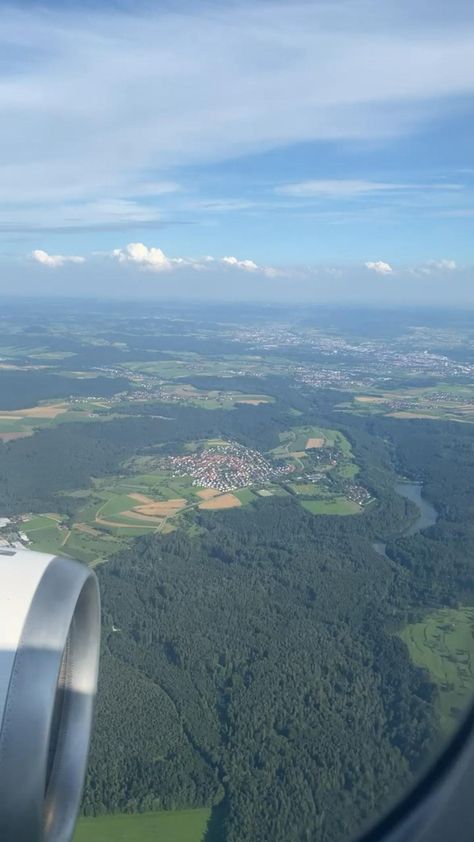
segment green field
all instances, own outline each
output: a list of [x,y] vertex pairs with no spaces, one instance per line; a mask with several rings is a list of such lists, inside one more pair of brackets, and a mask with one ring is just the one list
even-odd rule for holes
[[21,532],[23,532],[28,536],[30,549],[42,552],[46,552],[55,554],[60,552],[67,533],[59,528],[61,520],[60,515],[42,515],[34,517],[27,521],[21,524]]
[[200,809],[173,811],[162,811],[153,813],[135,814],[122,814],[80,819],[74,838],[74,842],[202,842],[210,816],[210,809],[205,808]]
[[312,514],[331,515],[353,515],[362,511],[357,503],[345,499],[327,500],[321,499],[319,500],[315,499],[313,500],[305,500],[301,501],[301,505]]
[[162,400],[164,402],[174,403],[178,402],[184,405],[197,407],[211,410],[216,409],[226,409],[230,410],[240,403],[274,403],[275,399],[269,396],[260,394],[251,394],[230,390],[201,390],[187,384],[179,383],[163,387]]
[[[344,435],[340,431],[321,427],[312,425],[314,426],[296,426],[279,434],[280,441],[280,445],[271,452],[276,456],[281,457],[287,456],[292,452],[301,452],[306,450],[308,439],[315,438],[324,439],[324,444],[321,450],[325,448],[337,448],[348,459],[353,460],[352,449],[350,443]],[[306,453],[311,453],[311,450]]]
[[421,621],[407,626],[399,635],[406,644],[411,658],[414,664],[428,671],[431,679],[438,685],[440,722],[443,733],[451,731],[472,698],[474,687],[474,607],[464,607],[458,609],[446,608],[438,610],[430,614]]
[[253,491],[248,488],[244,488],[234,492],[236,497],[240,500],[243,505],[253,502],[257,499]]
[[290,487],[298,496],[309,497],[319,496],[318,491],[318,486],[313,483],[292,483]]

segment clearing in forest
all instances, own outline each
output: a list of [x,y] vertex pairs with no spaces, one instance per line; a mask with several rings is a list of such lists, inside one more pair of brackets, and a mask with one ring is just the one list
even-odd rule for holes
[[441,730],[444,734],[452,732],[471,700],[474,683],[474,607],[468,607],[439,609],[430,613],[419,622],[408,625],[398,634],[408,648],[411,659],[415,665],[428,671],[431,680],[437,685],[439,693],[438,704]]
[[155,842],[159,839],[165,842],[201,842],[205,835],[211,812],[209,808],[133,814],[115,814],[90,818],[80,818],[74,838],[74,842]]

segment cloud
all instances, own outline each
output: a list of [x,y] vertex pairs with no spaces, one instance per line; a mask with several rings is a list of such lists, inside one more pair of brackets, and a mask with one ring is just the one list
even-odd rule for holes
[[432,260],[428,261],[428,267],[438,270],[442,270],[452,271],[456,269],[457,265],[455,261],[451,259],[442,259],[440,260]]
[[221,263],[236,267],[245,271],[253,272],[258,270],[259,268],[255,262],[249,259],[240,260],[234,256],[226,256],[221,259]]
[[337,198],[348,198],[372,194],[419,190],[461,190],[463,185],[452,183],[426,184],[381,182],[358,179],[318,179],[280,186],[276,188],[276,192],[285,195],[298,198],[328,197]]
[[[0,51],[9,59],[0,84],[0,200],[7,214],[8,205],[35,207],[31,226],[63,202],[90,203],[105,197],[110,200],[171,194],[176,168],[201,165],[313,141],[360,142],[407,136],[445,115],[448,102],[467,109],[474,89],[474,14],[465,1],[460,15],[453,12],[454,0],[445,11],[430,9],[430,26],[426,26],[426,3],[333,0],[329,3],[309,3],[305,0],[271,0],[260,4],[238,1],[227,5],[125,3],[88,4],[86,13],[74,3],[9,4],[2,12]],[[381,181],[371,184],[347,180],[345,184],[319,183],[319,191],[345,190],[344,195],[402,189]],[[58,207],[50,226],[61,221]]]
[[120,263],[128,263],[138,265],[145,269],[157,272],[166,272],[171,271],[174,262],[166,256],[160,248],[146,246],[142,243],[130,243],[123,249],[115,249],[112,253],[113,257],[117,258]]
[[423,264],[413,267],[409,270],[411,274],[420,275],[430,275],[439,273],[454,272],[457,268],[457,264],[455,260],[451,259],[442,259],[438,260],[430,260]]
[[142,243],[131,243],[124,247],[113,250],[111,256],[123,264],[130,264],[135,265],[142,269],[157,272],[170,272],[179,268],[188,268],[199,271],[207,268],[214,272],[217,267],[224,267],[254,273],[262,273],[269,277],[277,277],[281,271],[273,267],[257,265],[252,259],[240,259],[234,256],[226,256],[219,258],[209,255],[200,258],[182,257],[168,257],[159,247],[149,247]]
[[62,267],[66,263],[81,264],[85,262],[85,258],[80,256],[52,255],[48,254],[45,250],[37,249],[32,252],[33,261],[52,268]]
[[373,271],[378,274],[384,275],[388,275],[392,273],[393,269],[391,265],[386,262],[382,261],[369,261],[365,263],[365,267],[371,271]]

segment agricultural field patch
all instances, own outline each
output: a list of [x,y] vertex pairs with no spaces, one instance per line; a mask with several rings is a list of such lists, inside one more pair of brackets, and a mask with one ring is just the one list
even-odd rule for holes
[[6,411],[2,410],[0,414],[0,441],[9,441],[22,437],[33,435],[37,430],[67,422],[78,422],[107,421],[115,416],[111,413],[107,414],[105,405],[101,404],[96,400],[89,401],[76,401],[46,404],[40,404],[36,406],[19,410]]
[[274,402],[274,398],[266,395],[252,394],[228,390],[203,390],[187,384],[162,385],[160,397],[163,402],[175,403],[207,409],[232,409],[239,404],[260,405]]
[[319,496],[319,491],[317,485],[312,483],[292,483],[290,487],[297,495],[307,497]]
[[251,489],[247,488],[243,488],[235,492],[235,495],[240,501],[243,505],[246,505],[253,502],[257,499],[255,493]]
[[67,535],[67,529],[61,528],[62,519],[60,515],[54,514],[47,514],[39,516],[34,516],[20,524],[20,532],[25,534],[28,539],[28,547],[33,550],[55,554],[60,552],[65,539]]
[[226,493],[204,501],[199,504],[199,508],[205,510],[214,510],[227,509],[236,507],[240,507],[242,503],[237,494],[230,493]]
[[361,512],[361,508],[357,503],[343,499],[315,499],[313,500],[304,500],[300,503],[306,510],[312,514],[321,515],[353,515]]
[[174,498],[164,502],[157,502],[149,501],[145,504],[135,508],[136,512],[142,515],[149,516],[167,516],[175,513],[187,505],[187,500],[184,498]]
[[471,699],[474,682],[474,607],[468,607],[439,609],[429,614],[419,622],[408,625],[398,634],[407,646],[411,659],[415,665],[428,671],[430,678],[438,687],[438,706],[441,730],[445,734],[452,732]]
[[219,493],[218,489],[208,488],[201,489],[203,490],[197,492],[197,496],[204,500],[210,499],[218,495]]
[[360,394],[355,396],[351,404],[341,405],[341,410],[354,412],[358,414],[380,414],[405,420],[422,419],[464,421],[474,422],[474,384],[454,384],[441,382],[434,386],[417,388],[408,387],[394,391],[382,391],[369,394]]
[[309,437],[305,446],[305,450],[316,449],[322,448],[325,443],[325,437]]
[[119,814],[79,819],[78,825],[74,838],[74,842],[156,842],[161,839],[165,842],[203,842],[211,811],[207,808],[196,809],[135,814]]

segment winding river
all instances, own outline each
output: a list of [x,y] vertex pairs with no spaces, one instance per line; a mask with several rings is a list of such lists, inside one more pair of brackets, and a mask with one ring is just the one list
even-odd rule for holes
[[[405,535],[413,535],[435,524],[438,518],[438,514],[433,505],[422,496],[422,491],[423,487],[422,483],[405,481],[396,484],[395,489],[398,494],[414,503],[420,512],[414,522],[402,532]],[[386,544],[381,542],[376,542],[372,544],[375,551],[382,556],[387,557],[386,550]]]

